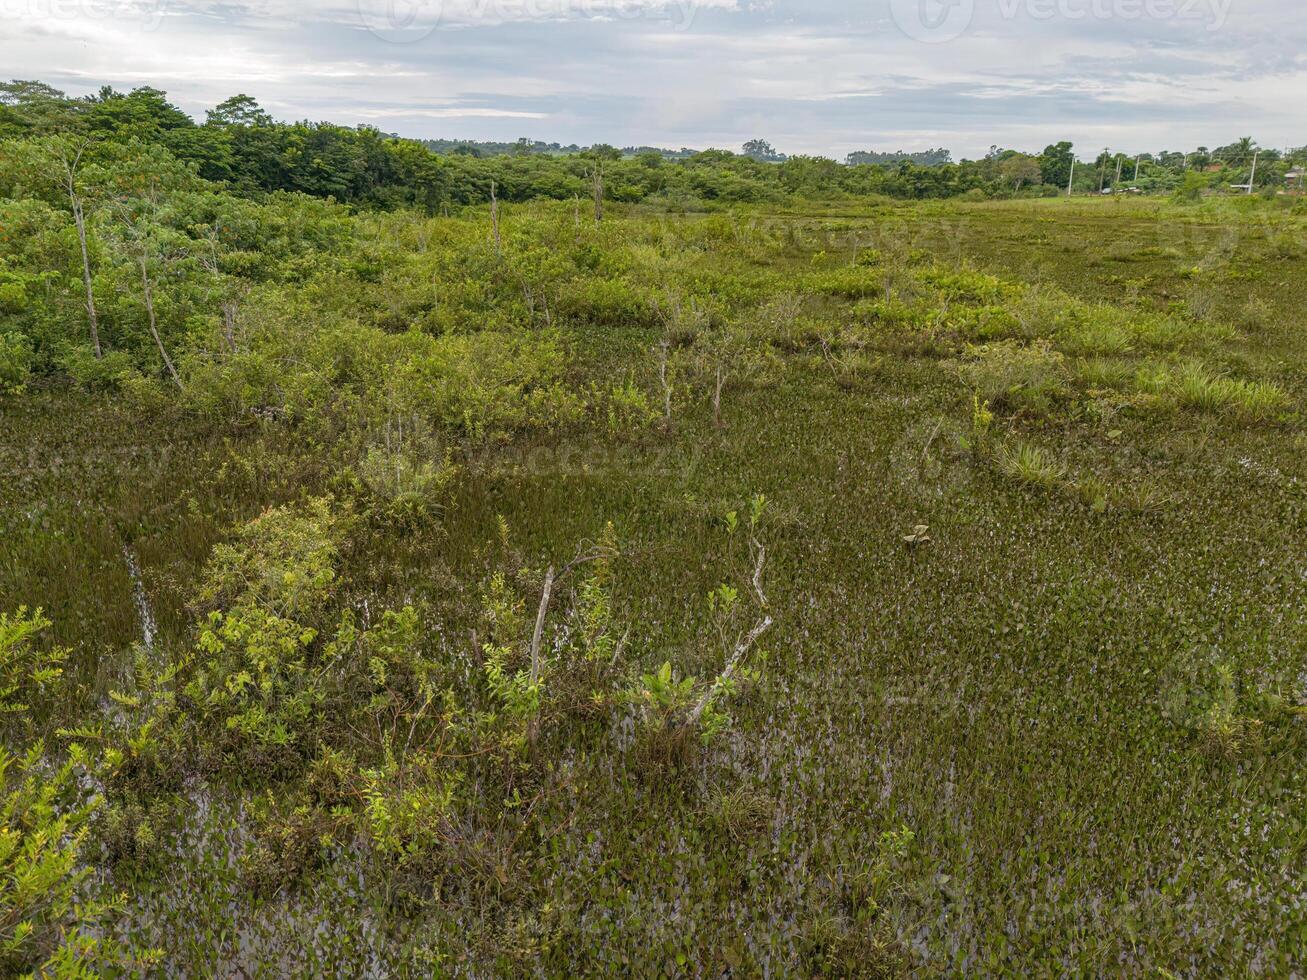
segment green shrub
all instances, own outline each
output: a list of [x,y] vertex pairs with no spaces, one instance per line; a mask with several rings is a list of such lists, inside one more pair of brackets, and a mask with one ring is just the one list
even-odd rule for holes
[[364,492],[364,506],[370,516],[379,521],[415,525],[434,517],[441,509],[448,489],[458,472],[450,449],[441,445],[441,440],[418,419],[407,423],[389,421],[355,466],[354,471]]
[[659,319],[657,305],[647,291],[620,279],[585,278],[573,281],[564,287],[558,299],[558,312],[565,317],[598,325],[622,328],[647,328],[656,325]]
[[124,375],[129,375],[136,369],[131,356],[123,351],[106,351],[102,358],[97,358],[89,347],[75,346],[67,349],[59,358],[59,364],[81,387],[91,390],[116,388]]
[[990,402],[995,408],[1011,411],[1026,411],[1036,415],[1046,415],[1070,393],[1066,381],[1065,357],[1044,340],[1026,345],[1007,341],[993,344],[967,347],[967,360],[961,367],[962,380],[984,401]]
[[32,370],[35,360],[31,343],[23,333],[0,333],[0,394],[22,394]]
[[274,507],[238,529],[234,541],[216,546],[198,591],[198,600],[207,607],[263,609],[271,618],[309,622],[319,620],[337,581],[336,565],[350,522],[350,515],[337,513],[331,498],[315,498],[302,507]]
[[31,725],[32,702],[48,697],[55,686],[61,682],[69,651],[65,649],[42,650],[32,641],[51,624],[39,608],[31,613],[21,606],[14,614],[0,613],[0,724],[7,730],[21,726],[25,728]]
[[78,752],[62,766],[54,766],[43,757],[43,743],[37,742],[20,756],[0,747],[0,972],[7,976],[37,975],[70,980],[98,975],[124,975],[150,965],[154,954],[144,954],[133,960],[122,946],[105,937],[100,922],[111,906],[86,897],[91,871],[80,859],[94,805],[78,801],[78,768],[87,760]]

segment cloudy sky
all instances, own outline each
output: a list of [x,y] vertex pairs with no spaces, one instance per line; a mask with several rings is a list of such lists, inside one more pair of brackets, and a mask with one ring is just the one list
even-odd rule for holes
[[1106,147],[1129,152],[1227,143],[1244,134],[1275,146],[1307,144],[1307,4],[1300,0],[0,0],[0,64],[11,77],[42,79],[75,95],[106,85],[159,87],[195,116],[235,92],[251,93],[276,117],[370,124],[408,136],[547,141],[735,148],[754,135],[768,138],[782,151],[842,156],[851,150],[950,147],[957,157],[982,155],[991,144],[1036,150],[1057,139],[1072,139],[1084,156]]

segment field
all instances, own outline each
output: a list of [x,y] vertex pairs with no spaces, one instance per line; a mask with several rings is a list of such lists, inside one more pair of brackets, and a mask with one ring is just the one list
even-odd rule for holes
[[[0,611],[40,607],[49,623],[31,643],[70,650],[58,697],[34,698],[25,725],[54,754],[73,744],[102,800],[87,818],[79,891],[106,903],[83,925],[159,975],[422,975],[505,976],[1290,975],[1307,971],[1307,431],[1307,214],[1299,200],[843,201],[698,214],[613,205],[600,224],[567,202],[513,204],[430,219],[405,212],[351,217],[347,243],[321,242],[249,294],[249,344],[224,361],[196,345],[183,355],[184,395],[140,371],[110,384],[39,378],[0,402]],[[581,557],[560,584],[532,642],[543,582]]]

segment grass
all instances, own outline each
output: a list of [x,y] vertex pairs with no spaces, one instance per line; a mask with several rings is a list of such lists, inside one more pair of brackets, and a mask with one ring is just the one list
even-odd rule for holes
[[1236,379],[1214,374],[1197,364],[1187,364],[1177,371],[1168,384],[1166,389],[1180,407],[1205,412],[1229,412],[1245,419],[1257,421],[1270,419],[1289,405],[1288,395],[1274,383]]
[[999,469],[1003,474],[1016,481],[1033,487],[1048,489],[1056,488],[1067,475],[1066,467],[1055,460],[1046,450],[1034,445],[1020,443],[1014,446],[1004,446],[999,450],[997,458]]
[[[624,547],[614,567],[614,600],[634,630],[623,652],[635,674],[670,660],[701,677],[718,669],[700,599],[719,584],[723,513],[758,491],[772,500],[767,591],[775,620],[757,681],[733,703],[730,734],[686,768],[652,774],[632,763],[621,718],[596,723],[605,749],[552,760],[559,791],[535,805],[536,832],[464,841],[451,849],[430,903],[412,906],[358,852],[331,850],[316,873],[270,893],[250,890],[245,802],[216,786],[192,794],[193,823],[153,842],[169,873],[107,880],[132,895],[117,927],[123,938],[164,949],[166,972],[413,972],[454,975],[809,975],[1294,974],[1306,966],[1302,721],[1266,703],[1301,704],[1303,578],[1300,512],[1307,283],[1241,215],[1122,201],[887,205],[872,219],[838,203],[788,217],[741,215],[739,234],[721,221],[634,213],[609,221],[601,251],[630,289],[576,290],[566,332],[569,380],[626,380],[654,391],[654,350],[665,326],[646,304],[671,275],[701,277],[734,313],[783,351],[784,371],[730,391],[719,430],[702,389],[686,378],[671,429],[533,431],[459,451],[434,518],[368,526],[342,586],[359,609],[412,600],[436,623],[428,642],[461,668],[502,518],[530,563],[565,562],[611,520]],[[266,507],[334,488],[336,448],[280,425],[223,426],[56,386],[0,403],[0,609],[42,605],[86,689],[60,720],[93,716],[104,691],[131,672],[129,648],[140,637],[122,545],[137,554],[165,651],[189,648],[194,617],[186,605],[213,546]],[[1264,271],[1274,288],[1214,277],[1209,331],[1173,311],[1191,270],[1212,256]],[[1122,239],[1140,242],[1130,274],[1150,277],[1126,312],[1126,285],[1084,259]],[[959,444],[979,395],[992,403],[997,467],[981,465]],[[378,485],[435,479],[418,463],[378,467]],[[1236,330],[1251,287],[1268,310],[1255,333]],[[851,268],[852,241],[878,238],[882,260]],[[841,370],[839,357],[878,358],[875,372]],[[883,300],[887,270],[910,317]],[[904,534],[928,524],[931,544],[907,548]],[[1232,254],[1223,250],[1228,226],[1242,230]],[[394,275],[430,282],[418,263]],[[1238,365],[1239,379],[1199,365]]]

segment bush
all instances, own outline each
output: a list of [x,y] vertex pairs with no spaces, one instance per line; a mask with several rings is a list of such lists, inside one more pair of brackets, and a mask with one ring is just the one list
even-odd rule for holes
[[121,378],[132,373],[135,369],[132,359],[128,353],[121,351],[106,351],[101,359],[96,357],[89,346],[76,346],[66,350],[59,359],[60,366],[82,387],[89,390],[108,389],[116,388]]
[[7,729],[17,724],[30,725],[31,702],[47,697],[53,687],[62,680],[64,665],[69,655],[67,649],[39,650],[33,641],[40,633],[51,625],[39,609],[29,613],[25,607],[20,607],[15,614],[0,613],[0,723]]
[[43,756],[43,744],[38,742],[20,756],[0,749],[0,974],[13,977],[34,971],[43,977],[78,978],[109,974],[119,975],[147,965],[154,957],[144,956],[134,965],[121,947],[95,929],[98,920],[110,910],[106,904],[86,900],[84,894],[90,872],[80,857],[94,805],[77,802],[78,768],[86,760],[78,753],[61,767],[52,766]]
[[0,333],[0,394],[21,394],[24,390],[34,363],[34,355],[31,344],[27,337],[21,333]]
[[967,347],[968,362],[963,364],[961,371],[962,378],[981,400],[990,403],[997,409],[1012,411],[1026,411],[1036,415],[1047,415],[1058,402],[1069,394],[1066,381],[1065,358],[1045,340],[1026,345],[1006,341],[993,344]]
[[439,513],[447,489],[458,472],[449,449],[441,447],[439,439],[418,419],[408,425],[388,423],[376,443],[370,446],[354,468],[366,498],[365,504],[370,515],[385,522],[420,523]]

